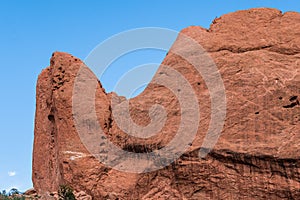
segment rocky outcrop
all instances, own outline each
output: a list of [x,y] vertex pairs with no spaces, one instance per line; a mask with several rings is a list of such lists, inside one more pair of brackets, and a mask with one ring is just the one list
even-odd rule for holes
[[[300,199],[300,104],[300,14],[293,12],[282,13],[274,9],[252,9],[228,14],[216,19],[208,30],[197,26],[188,27],[182,31],[152,80],[167,77],[164,66],[168,66],[180,73],[188,82],[196,95],[200,112],[199,126],[195,137],[180,157],[162,169],[141,173],[128,173],[100,162],[96,155],[92,155],[79,134],[75,119],[74,106],[80,107],[84,100],[74,102],[74,84],[79,71],[84,69],[86,78],[78,81],[84,83],[95,78],[91,71],[83,65],[81,60],[65,53],[56,52],[52,55],[50,66],[42,71],[38,78],[37,89],[33,166],[33,181],[35,190],[46,199],[51,199],[50,193],[57,191],[60,185],[69,185],[77,191],[82,191],[96,199],[254,199]],[[171,141],[179,127],[181,116],[180,111],[182,106],[177,98],[182,91],[178,89],[175,93],[153,82],[138,96],[130,100],[130,116],[135,123],[144,126],[151,123],[151,106],[158,103],[165,108],[167,117],[164,125],[155,136],[144,139],[130,136],[119,127],[112,112],[112,102],[119,105],[126,100],[113,93],[107,94],[98,81],[95,87],[95,111],[99,125],[107,138],[120,148],[130,152],[141,153],[154,152],[164,147]],[[207,84],[188,59],[196,59],[201,56],[191,48],[180,43],[181,37],[189,36],[203,46],[217,66],[224,82],[226,98],[226,116],[221,135],[213,149],[203,158],[199,158],[199,150],[206,150],[202,145],[211,120],[211,99]],[[187,60],[175,53],[182,50],[186,52]],[[85,123],[89,124],[92,130],[95,126],[88,118]],[[100,156],[109,155],[109,152],[100,152]],[[119,113],[120,118],[127,118]]]

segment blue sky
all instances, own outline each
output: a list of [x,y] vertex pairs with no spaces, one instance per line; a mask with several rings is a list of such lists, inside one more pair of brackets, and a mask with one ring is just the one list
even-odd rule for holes
[[[179,31],[184,28],[191,25],[198,25],[208,28],[213,19],[226,13],[256,7],[270,7],[285,11],[300,11],[300,3],[296,0],[264,0],[239,1],[225,0],[206,1],[192,0],[183,1],[169,0],[148,0],[140,1],[136,0],[120,1],[112,0],[90,1],[73,1],[69,0],[61,1],[57,0],[47,1],[25,1],[3,0],[0,3],[0,41],[1,71],[0,75],[1,91],[1,141],[0,150],[1,154],[0,171],[0,190],[16,187],[22,191],[32,187],[31,178],[31,168],[35,104],[35,89],[37,77],[41,70],[49,65],[49,60],[53,51],[62,51],[70,53],[79,58],[84,59],[94,47],[109,37],[120,32],[135,28],[148,27],[160,27],[172,29]],[[107,76],[102,81],[104,86],[109,92],[112,88],[112,81],[109,77],[113,75],[118,78],[124,70],[117,70],[123,67],[127,70],[140,64],[152,62],[157,63],[161,62],[166,53],[161,51],[146,51],[130,55],[126,58],[118,60],[114,65],[114,70],[107,71]],[[150,78],[145,75],[145,79]]]

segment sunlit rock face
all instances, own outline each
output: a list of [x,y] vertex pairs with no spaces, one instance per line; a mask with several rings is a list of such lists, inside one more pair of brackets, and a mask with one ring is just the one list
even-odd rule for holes
[[[300,87],[300,14],[293,12],[282,13],[274,9],[251,9],[227,14],[214,20],[209,30],[194,25],[182,30],[154,77],[153,81],[167,78],[166,66],[180,73],[189,84],[195,95],[199,111],[199,123],[194,137],[179,157],[165,166],[161,163],[151,162],[141,155],[138,167],[132,162],[121,160],[125,157],[116,157],[116,164],[100,162],[102,158],[110,156],[110,152],[100,149],[109,141],[121,150],[142,155],[158,152],[170,143],[179,129],[183,114],[193,112],[194,106],[185,105],[187,112],[181,112],[180,98],[187,100],[190,96],[179,96],[184,91],[179,87],[175,92],[166,86],[162,86],[153,82],[138,96],[129,101],[130,122],[145,128],[160,114],[160,109],[149,111],[153,105],[158,104],[165,109],[165,117],[163,123],[156,134],[148,138],[140,138],[129,135],[116,120],[127,120],[128,116],[121,112],[115,117],[112,110],[127,100],[112,93],[107,94],[91,71],[83,65],[81,60],[65,53],[55,52],[52,56],[49,67],[43,70],[39,76],[37,84],[35,130],[33,160],[33,181],[35,190],[45,199],[52,199],[51,193],[56,192],[60,185],[69,185],[75,190],[95,199],[262,199],[300,199]],[[212,116],[212,99],[208,84],[188,60],[201,58],[199,52],[187,45],[181,45],[180,41],[182,37],[190,37],[204,48],[216,65],[223,80],[226,98],[226,115],[221,135],[212,149],[206,149],[203,144]],[[77,83],[85,85],[90,79],[94,84],[94,110],[89,111],[81,104],[89,100],[82,95],[82,100],[72,98],[79,92],[73,88]],[[82,136],[81,124],[87,125],[86,134],[92,145],[88,146]],[[101,129],[105,137],[93,139],[88,134]],[[86,121],[75,121],[79,111],[86,112]],[[130,173],[131,168],[144,168],[146,173]],[[205,149],[209,153],[203,158],[199,158],[199,150]],[[187,49],[186,59],[175,53]],[[177,87],[175,78],[170,85]],[[91,120],[92,114],[96,116],[96,122]],[[185,131],[189,132],[189,126],[185,124]],[[77,79],[82,72],[84,79]],[[193,122],[193,116],[186,122]],[[157,167],[157,170],[146,170]]]

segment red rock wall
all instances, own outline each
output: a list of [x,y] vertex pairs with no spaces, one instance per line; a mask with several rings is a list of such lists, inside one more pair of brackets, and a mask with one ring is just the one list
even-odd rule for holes
[[[40,194],[49,199],[49,193],[57,190],[59,185],[68,184],[78,191],[83,191],[97,199],[296,199],[300,199],[300,144],[300,104],[300,14],[293,12],[283,13],[273,9],[252,9],[228,14],[216,19],[208,30],[196,26],[188,27],[180,32],[198,41],[210,55],[218,67],[226,88],[227,112],[224,128],[221,135],[213,150],[203,159],[199,158],[198,153],[210,121],[210,99],[207,87],[202,77],[196,73],[192,65],[170,50],[163,63],[180,72],[190,83],[198,98],[201,115],[197,136],[189,148],[180,158],[170,165],[157,171],[139,174],[121,172],[107,167],[92,156],[83,144],[76,130],[72,108],[72,98],[74,81],[82,62],[68,54],[56,52],[52,56],[50,66],[40,74],[37,85],[37,99],[33,161],[33,179],[34,187]],[[130,101],[131,118],[140,125],[147,125],[150,121],[148,110],[157,100],[166,110],[168,118],[164,127],[156,136],[146,140],[134,138],[121,131],[111,113],[111,97],[116,94],[106,94],[100,83],[98,83],[95,104],[99,123],[107,137],[117,145],[130,151],[146,151],[145,148],[150,151],[164,146],[172,139],[180,121],[178,113],[180,106],[176,97],[166,88],[151,83],[143,93]],[[159,77],[164,69],[162,65],[154,77]],[[195,56],[192,50],[190,56]],[[92,78],[92,74],[87,74]]]

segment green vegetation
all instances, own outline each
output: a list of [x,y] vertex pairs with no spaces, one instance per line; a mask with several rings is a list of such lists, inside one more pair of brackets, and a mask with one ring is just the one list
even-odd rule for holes
[[[7,192],[6,190],[0,191],[0,200],[28,200],[39,199],[40,197],[38,195],[34,196],[25,195],[21,192],[14,188]],[[73,195],[73,190],[70,186],[66,185],[62,185],[59,187],[58,194],[57,192],[59,200],[76,200],[74,193]]]
[[15,188],[11,189],[7,194],[6,190],[4,190],[1,192],[0,193],[0,200],[25,200],[25,197],[22,196],[21,192],[20,192],[16,189]]
[[76,200],[74,195],[73,193],[73,189],[69,186],[65,185],[61,185],[58,192],[59,200]]

